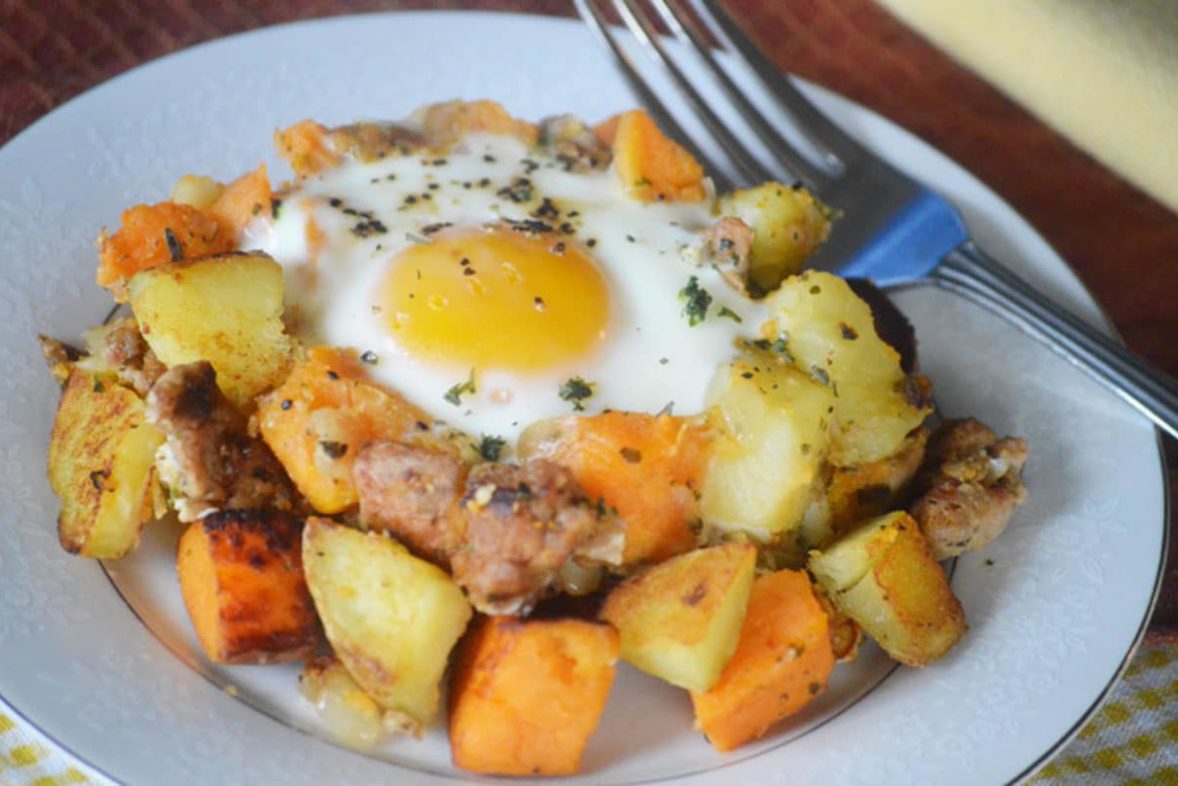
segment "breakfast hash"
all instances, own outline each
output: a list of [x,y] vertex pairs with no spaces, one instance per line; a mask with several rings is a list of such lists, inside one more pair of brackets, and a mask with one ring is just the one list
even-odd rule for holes
[[402,121],[326,127],[308,119],[275,133],[276,146],[294,178],[275,187],[264,165],[228,183],[186,174],[164,202],[132,206],[99,240],[97,282],[131,313],[87,330],[79,346],[40,336],[51,373],[63,387],[49,446],[49,480],[61,503],[58,533],[67,552],[114,560],[136,549],[143,526],[183,528],[175,562],[181,593],[204,656],[222,665],[304,661],[299,687],[342,743],[368,748],[397,733],[419,735],[445,712],[454,765],[480,774],[572,775],[602,714],[619,660],[688,692],[697,728],[721,752],[755,741],[822,693],[837,663],[855,658],[863,635],[904,666],[924,667],[946,654],[966,633],[966,616],[939,562],[982,547],[1002,532],[1022,499],[1026,443],[969,418],[932,425],[932,382],[918,371],[912,327],[871,284],[803,268],[837,217],[801,185],[773,183],[719,194],[699,163],[639,109],[591,125],[570,115],[525,122],[492,101],[453,101],[423,107]]

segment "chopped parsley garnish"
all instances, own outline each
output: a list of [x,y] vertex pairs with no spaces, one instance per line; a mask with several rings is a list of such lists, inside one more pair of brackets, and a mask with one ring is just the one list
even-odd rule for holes
[[740,325],[744,320],[737,313],[725,306],[720,309],[717,315],[722,318],[727,318],[731,319]]
[[678,292],[679,297],[684,303],[683,314],[688,320],[690,326],[694,326],[707,319],[707,313],[713,299],[711,295],[699,285],[697,277],[691,275],[686,286]]
[[563,400],[571,402],[575,411],[584,411],[582,402],[593,395],[594,384],[587,382],[578,375],[565,381],[559,389],[559,397]]
[[464,382],[458,383],[448,389],[444,396],[445,400],[455,406],[460,406],[462,402],[461,396],[468,393],[473,394],[477,392],[475,377],[475,371],[472,367],[468,379]]
[[506,444],[506,440],[500,437],[487,435],[483,435],[477,447],[479,453],[483,460],[490,462],[498,461]]

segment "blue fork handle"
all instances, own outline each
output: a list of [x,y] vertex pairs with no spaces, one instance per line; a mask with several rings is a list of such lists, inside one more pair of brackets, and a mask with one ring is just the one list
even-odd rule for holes
[[923,189],[866,243],[839,271],[842,276],[869,278],[883,288],[927,279],[980,305],[1010,321],[1091,376],[1135,408],[1171,436],[1178,437],[1178,382],[1053,302],[972,242],[956,210],[942,197]]
[[881,287],[889,287],[925,280],[947,255],[970,239],[968,233],[958,213],[945,199],[923,188],[880,229],[872,236],[850,260],[839,265],[838,274],[844,277],[868,278]]

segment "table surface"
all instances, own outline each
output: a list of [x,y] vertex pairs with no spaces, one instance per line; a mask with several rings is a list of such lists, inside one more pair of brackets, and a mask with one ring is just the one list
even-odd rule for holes
[[[1178,235],[1178,217],[1106,169],[867,0],[727,0],[776,64],[854,99],[907,128],[964,165],[1014,206],[1066,259],[1104,307],[1130,347],[1172,375],[1178,375]],[[269,24],[339,13],[397,9],[470,8],[572,15],[568,0],[355,0],[221,1],[69,0],[51,3],[0,2],[0,145],[62,102],[133,66],[205,40]],[[1174,538],[1163,592],[1149,629],[1152,638],[1178,639],[1178,538]],[[1174,490],[1178,443],[1166,438],[1164,445]]]

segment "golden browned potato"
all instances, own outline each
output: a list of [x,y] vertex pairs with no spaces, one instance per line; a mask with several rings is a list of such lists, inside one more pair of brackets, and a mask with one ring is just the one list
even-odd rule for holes
[[898,353],[877,336],[871,309],[838,276],[814,271],[788,278],[765,302],[775,316],[766,327],[767,338],[781,341],[782,351],[798,369],[830,388],[834,397],[833,428],[830,462],[837,466],[852,466],[878,461],[896,453],[909,433],[922,423],[931,410],[931,396],[925,380],[904,374]]
[[750,251],[748,275],[751,292],[755,294],[772,292],[786,276],[799,272],[806,261],[830,234],[830,211],[804,188],[792,188],[779,183],[769,182],[749,189],[738,189],[719,197],[716,210],[720,215],[740,218],[752,229],[753,239]]
[[336,656],[320,656],[306,663],[299,675],[299,691],[317,710],[332,738],[341,744],[354,749],[365,750],[374,747],[390,733],[397,730],[395,722],[388,719],[388,713],[357,684]]
[[809,568],[836,606],[867,632],[893,659],[910,666],[925,666],[943,655],[961,638],[967,627],[963,609],[950,587],[944,571],[933,557],[930,546],[914,520],[905,512],[893,512],[867,522],[825,550],[811,552]]
[[307,521],[303,537],[303,562],[308,584],[327,637],[339,659],[360,686],[407,729],[418,732],[432,720],[438,709],[440,684],[450,652],[464,630],[473,612],[463,593],[443,570],[410,554],[402,545],[384,535],[364,532],[314,516]]
[[156,492],[154,461],[156,451],[163,440],[163,434],[145,420],[143,403],[134,392],[117,384],[112,377],[93,374],[75,368],[69,375],[57,411],[49,446],[49,483],[61,500],[58,528],[60,542],[67,551],[94,558],[111,559],[124,556],[138,544],[142,525],[152,517]]
[[177,557],[177,568],[182,595],[201,644],[208,658],[216,663],[256,664],[296,660],[311,656],[320,640],[318,619],[303,575],[301,555],[301,521],[292,515],[270,510],[227,510],[213,513],[191,524],[180,540]]
[[830,388],[812,380],[768,351],[753,350],[730,365],[716,402],[708,413],[719,434],[702,485],[699,509],[704,525],[721,531],[745,533],[760,542],[778,539],[801,525],[830,443],[830,417],[828,413],[834,401]]
[[293,341],[285,334],[282,320],[284,284],[282,268],[265,254],[232,253],[188,261],[172,262],[137,273],[130,281],[130,303],[145,340],[162,363],[170,366],[208,359],[215,369],[219,386],[238,408],[251,409],[253,397],[281,382],[292,361]]
[[38,335],[38,343],[51,374],[55,381],[64,386],[76,363],[85,356],[78,348],[44,335]]
[[669,559],[629,578],[609,594],[600,613],[601,618],[614,626],[620,634],[622,658],[636,667],[678,686],[697,691],[707,691],[719,677],[737,645],[755,569],[756,551],[752,545],[733,543],[694,551]]
[[814,583],[813,588],[815,597],[827,615],[832,652],[837,661],[853,661],[857,658],[859,645],[862,639],[862,631],[855,621],[841,611],[821,584]]

